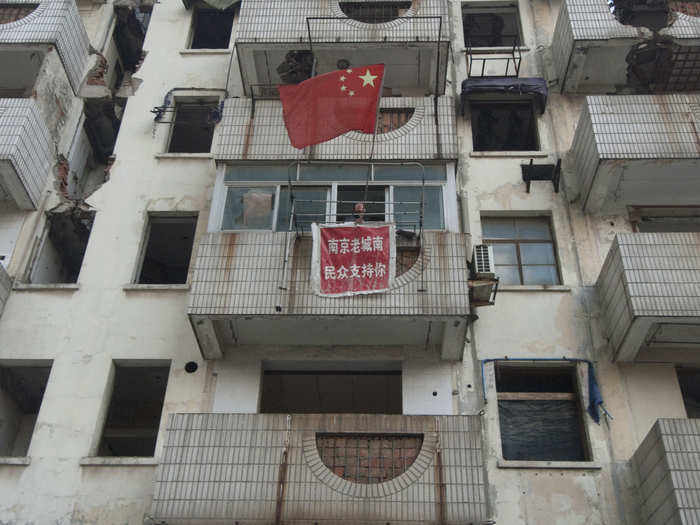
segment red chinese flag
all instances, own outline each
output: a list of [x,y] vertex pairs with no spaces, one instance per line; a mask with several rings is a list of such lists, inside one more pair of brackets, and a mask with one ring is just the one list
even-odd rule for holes
[[310,145],[321,143],[353,130],[371,133],[375,131],[376,116],[384,70],[384,64],[379,64],[341,70],[317,76],[295,85],[279,86],[279,90],[285,123],[292,146],[301,149]]

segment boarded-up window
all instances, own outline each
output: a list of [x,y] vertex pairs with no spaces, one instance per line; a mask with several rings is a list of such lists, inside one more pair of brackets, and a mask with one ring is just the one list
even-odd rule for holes
[[588,461],[590,456],[584,435],[582,415],[578,398],[575,368],[571,366],[537,367],[513,366],[500,363],[496,368],[496,380],[503,459],[509,460],[552,461]]
[[38,4],[0,4],[0,24],[4,24],[21,20],[33,12],[38,6]]
[[380,110],[377,128],[377,133],[387,133],[395,130],[401,127],[410,120],[414,113],[414,108],[384,108]]

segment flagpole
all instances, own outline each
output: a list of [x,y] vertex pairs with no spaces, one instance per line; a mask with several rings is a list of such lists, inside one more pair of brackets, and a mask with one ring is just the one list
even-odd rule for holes
[[372,170],[372,164],[375,147],[378,123],[379,122],[380,104],[384,81],[386,74],[386,68],[384,68],[379,88],[377,104],[375,115],[375,123],[368,162],[364,199],[365,203],[367,202],[369,181]]

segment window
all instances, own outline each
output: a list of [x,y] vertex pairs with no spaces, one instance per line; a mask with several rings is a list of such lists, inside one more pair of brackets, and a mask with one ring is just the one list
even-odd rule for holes
[[218,102],[210,101],[197,103],[176,102],[175,106],[170,143],[168,151],[172,153],[210,153],[214,130],[218,117],[219,107]]
[[556,259],[554,243],[549,219],[542,217],[482,217],[482,232],[483,242],[493,246],[496,273],[503,285],[561,284]]
[[410,120],[414,113],[414,108],[381,108],[378,117],[379,122],[377,126],[377,133],[387,133],[400,128]]
[[37,365],[35,366],[0,366],[0,456],[19,457],[27,455],[39,411],[41,405],[51,369],[50,365]]
[[383,23],[392,21],[399,17],[404,16],[411,7],[411,1],[398,2],[394,1],[349,2],[340,1],[338,6],[346,16],[355,20],[366,23]]
[[234,19],[237,7],[233,7],[225,10],[211,9],[196,7],[193,12],[192,35],[190,46],[191,49],[228,49],[230,41]]
[[510,47],[520,45],[520,23],[517,5],[505,4],[498,6],[483,7],[470,2],[462,5],[462,18],[465,43],[467,47],[497,47],[506,46]]
[[373,371],[290,371],[268,370],[264,372],[262,384],[261,413],[341,413],[402,414],[402,383],[400,370]]
[[500,102],[470,102],[471,122],[474,151],[532,151],[539,150],[536,119],[532,102]]
[[583,414],[580,406],[575,366],[563,366],[533,367],[498,363],[495,369],[502,450],[502,457],[506,460],[549,461],[589,461],[590,457],[583,428]]
[[40,244],[37,257],[32,266],[28,282],[39,284],[76,283],[79,275],[94,219],[94,212],[80,210],[76,208],[68,212],[48,214],[47,223],[44,235]]
[[142,261],[137,283],[142,284],[177,284],[186,283],[197,220],[197,214],[188,214],[186,215],[149,215]]
[[[0,82],[0,98],[25,98],[32,97],[36,83],[44,61],[44,52],[37,49],[10,46],[0,49],[0,69],[3,73]],[[23,7],[18,6],[20,12]],[[0,9],[0,18],[3,13]]]
[[700,418],[700,368],[677,368],[677,375],[688,419],[689,418]]
[[[352,221],[356,219],[355,204],[364,202],[366,210],[362,218],[366,221],[394,221],[400,229],[416,230],[420,228],[420,204],[424,202],[423,229],[440,230],[445,228],[444,188],[447,177],[445,165],[428,165],[424,168],[412,165],[401,166],[333,165],[317,164],[297,166],[257,166],[245,165],[228,167],[224,176],[224,197],[220,219],[212,221],[221,225],[222,230],[271,230],[282,231],[295,230],[308,231],[311,223]],[[293,181],[294,217],[291,217],[291,201],[288,186],[284,181]],[[257,184],[244,184],[255,179]],[[367,186],[368,172],[370,180]]]
[[114,371],[113,387],[98,452],[98,456],[144,456],[149,457],[154,455],[155,447],[169,374],[169,366],[126,366],[116,365]]

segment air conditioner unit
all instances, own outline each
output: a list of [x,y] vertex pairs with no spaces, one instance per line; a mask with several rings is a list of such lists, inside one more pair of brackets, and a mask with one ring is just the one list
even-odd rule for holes
[[477,279],[491,279],[495,278],[495,272],[493,246],[482,244],[480,245],[475,245],[474,248],[472,263],[473,270],[473,274],[472,278]]

